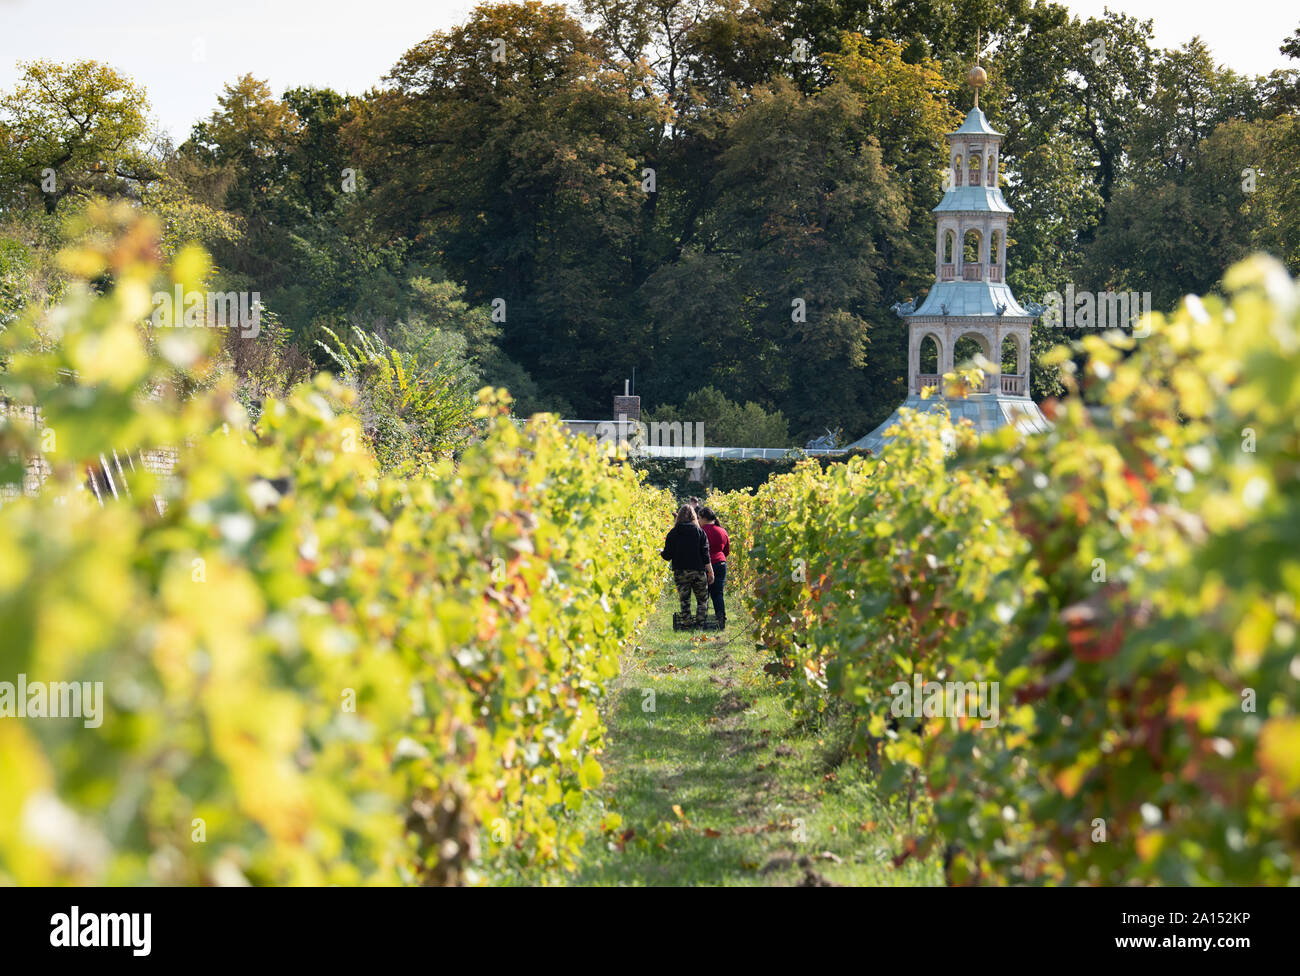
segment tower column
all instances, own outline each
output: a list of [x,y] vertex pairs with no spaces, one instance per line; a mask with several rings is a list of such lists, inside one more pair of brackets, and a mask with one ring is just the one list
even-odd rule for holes
[[983,221],[983,226],[981,232],[980,252],[981,272],[981,278],[987,280],[992,277],[988,272],[990,261],[990,250],[991,220],[986,216]]
[[1023,345],[1021,354],[1022,362],[1019,357],[1017,363],[1018,371],[1024,378],[1024,384],[1022,395],[1029,399],[1031,395],[1030,391],[1031,369],[1030,341],[1032,326],[1026,326],[1023,331]]
[[918,392],[917,375],[919,371],[919,341],[917,331],[909,328],[908,345],[908,357],[907,390],[909,396]]
[[990,359],[996,366],[996,371],[993,375],[991,390],[996,394],[1001,393],[1002,357],[1002,348],[1004,340],[1003,326],[999,323],[994,326],[993,335],[993,347]]

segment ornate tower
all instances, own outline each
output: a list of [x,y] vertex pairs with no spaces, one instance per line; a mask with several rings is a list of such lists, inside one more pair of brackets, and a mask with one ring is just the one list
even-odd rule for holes
[[[1000,134],[991,127],[978,104],[979,89],[988,81],[985,71],[976,64],[967,77],[975,92],[975,103],[962,125],[948,136],[949,162],[944,196],[936,207],[935,282],[918,309],[913,302],[893,306],[908,328],[908,394],[903,406],[924,411],[945,402],[954,420],[967,417],[981,432],[1012,424],[1026,432],[1046,430],[1049,425],[1029,395],[1029,345],[1031,324],[1043,309],[1021,306],[1005,282],[1007,228],[1012,213],[998,186]],[[980,389],[962,399],[937,395],[923,401],[921,392],[931,386],[940,395],[943,376],[977,350],[992,364]],[[897,413],[851,446],[878,452],[886,440],[883,433],[897,420]],[[958,343],[966,347],[959,357]]]

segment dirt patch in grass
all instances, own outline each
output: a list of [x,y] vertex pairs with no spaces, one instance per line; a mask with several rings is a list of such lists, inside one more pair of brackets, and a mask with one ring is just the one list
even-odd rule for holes
[[753,700],[746,701],[734,691],[727,691],[719,701],[714,710],[717,715],[729,715],[746,711],[754,704]]

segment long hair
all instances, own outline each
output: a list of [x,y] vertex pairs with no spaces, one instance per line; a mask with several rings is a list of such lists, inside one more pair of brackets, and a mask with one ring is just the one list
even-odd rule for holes
[[677,513],[675,525],[687,524],[698,526],[698,522],[695,511],[689,504],[681,506]]
[[721,528],[721,524],[712,509],[706,506],[699,507],[697,514],[700,518],[717,525]]

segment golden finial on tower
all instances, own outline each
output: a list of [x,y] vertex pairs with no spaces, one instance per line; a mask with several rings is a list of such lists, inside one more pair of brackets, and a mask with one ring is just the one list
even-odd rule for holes
[[967,78],[968,83],[974,90],[974,105],[978,108],[979,90],[987,84],[987,72],[979,65],[980,49],[980,29],[977,25],[977,42],[975,56],[975,64],[970,71]]

